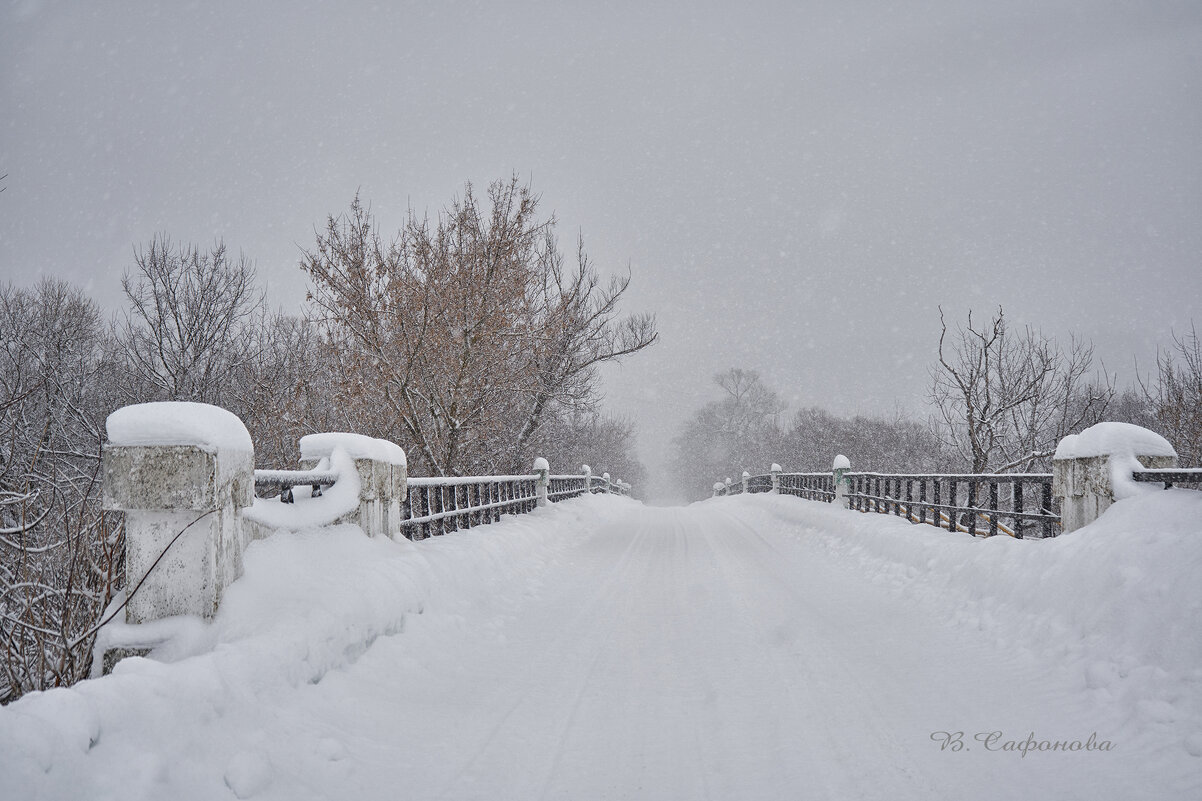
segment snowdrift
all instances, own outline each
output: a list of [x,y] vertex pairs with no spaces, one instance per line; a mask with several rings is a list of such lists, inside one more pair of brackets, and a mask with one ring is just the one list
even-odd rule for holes
[[894,588],[901,597],[912,599],[930,612],[994,637],[1003,648],[1044,661],[1050,659],[1077,676],[1083,690],[1095,693],[1122,718],[1128,744],[1155,733],[1158,740],[1174,741],[1196,758],[1202,753],[1202,491],[1176,489],[1146,493],[1116,503],[1091,525],[1050,540],[1019,540],[1004,536],[979,539],[875,513],[861,513],[786,496],[741,496],[704,502],[739,504],[771,512],[784,532],[809,539],[845,569]]

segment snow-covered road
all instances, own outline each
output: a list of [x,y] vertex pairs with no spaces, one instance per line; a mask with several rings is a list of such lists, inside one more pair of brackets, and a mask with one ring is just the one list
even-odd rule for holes
[[[983,541],[791,498],[757,496],[662,509],[610,497],[582,499],[484,529],[414,545],[368,540],[355,530],[271,538],[248,552],[248,569],[213,626],[181,630],[159,661],[127,660],[112,677],[24,700],[0,713],[1,797],[40,797],[536,799],[1186,798],[1202,788],[1196,589],[1185,589],[1202,551],[1174,534],[1141,534],[1144,547],[1111,572],[1114,553],[1130,546],[1119,525],[1097,531],[1093,543]],[[1130,597],[1093,623],[1087,615],[1117,591],[1114,574],[1157,569],[1159,588]],[[1031,741],[1093,743],[1087,751],[1014,750]],[[1172,520],[1197,519],[1201,496],[1177,495]],[[1146,620],[1155,604],[1164,604],[1160,621]]]

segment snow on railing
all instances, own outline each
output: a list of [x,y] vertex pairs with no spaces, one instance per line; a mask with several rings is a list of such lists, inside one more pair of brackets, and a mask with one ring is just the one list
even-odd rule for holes
[[841,456],[836,459],[832,473],[785,473],[776,464],[768,474],[751,475],[745,471],[740,484],[715,484],[715,495],[750,493],[786,494],[823,502],[841,501],[847,508],[863,512],[875,512],[904,517],[914,523],[921,523],[980,536],[990,536],[1002,533],[1021,538],[1037,527],[1042,537],[1055,536],[1060,520],[1052,505],[1052,474],[893,474],[850,471],[850,463]]
[[865,512],[870,511],[904,517],[915,523],[924,523],[977,536],[992,536],[1002,533],[1018,538],[1037,533],[1041,537],[1052,537],[1059,533],[1060,515],[1054,508],[1051,473],[1005,474],[903,474],[847,473],[849,508]]
[[[629,484],[593,475],[587,465],[579,476],[551,476],[546,459],[537,459],[531,475],[433,478],[409,478],[405,451],[395,443],[351,433],[310,434],[299,440],[302,470],[254,470],[254,449],[249,432],[236,415],[219,407],[194,403],[151,403],[125,407],[108,417],[101,467],[104,509],[124,514],[127,597],[122,607],[126,623],[137,624],[177,615],[214,616],[227,587],[241,575],[243,552],[250,541],[282,532],[346,524],[358,526],[367,536],[422,538],[500,520],[502,514],[520,513],[590,492],[628,494]],[[147,652],[146,643],[108,640],[102,649],[103,664],[111,664],[124,655]],[[283,504],[267,498],[277,492]]]
[[[519,514],[531,511],[539,505],[540,471],[527,475],[470,476],[450,477],[411,477],[406,479],[407,497],[400,507],[399,532],[413,541],[498,521],[502,514]],[[261,498],[277,490],[282,503],[295,503],[294,487],[312,487],[308,498],[318,498],[338,481],[338,472],[326,469],[305,470],[255,470],[254,477],[256,494]],[[552,503],[590,493],[629,494],[630,484],[610,479],[609,474],[594,477],[586,464],[581,474],[546,476],[545,498]],[[534,465],[548,471],[546,460],[538,459]]]
[[1198,485],[1202,489],[1202,468],[1162,468],[1133,471],[1132,475],[1133,481],[1148,483],[1163,483],[1165,489],[1170,489],[1177,484],[1185,484]]
[[522,514],[548,503],[553,503],[591,493],[628,494],[631,485],[610,480],[608,472],[601,477],[594,477],[586,464],[579,475],[549,475],[549,467],[545,459],[540,458],[535,461],[535,473],[528,475],[431,478],[408,478],[408,498],[402,509],[401,532],[409,539],[416,540],[499,521],[502,514]]
[[323,487],[328,488],[336,483],[338,476],[337,472],[326,470],[267,470],[255,469],[254,475],[255,496],[263,497],[274,491],[278,491],[281,503],[294,503],[293,491],[294,487],[311,486],[311,497],[321,497]]
[[744,470],[741,482],[716,482],[713,487],[714,496],[754,493],[790,494],[817,501],[836,502],[851,510],[889,514],[922,523],[979,536],[1005,534],[1018,538],[1032,535],[1047,538],[1088,525],[1115,501],[1142,491],[1137,484],[1160,483],[1167,490],[1180,483],[1202,488],[1202,468],[1177,468],[1175,451],[1167,441],[1153,432],[1126,423],[1100,423],[1059,442],[1051,473],[949,474],[893,474],[851,471],[849,461],[841,455],[834,460],[832,473],[785,473],[775,463],[767,474],[753,475]]

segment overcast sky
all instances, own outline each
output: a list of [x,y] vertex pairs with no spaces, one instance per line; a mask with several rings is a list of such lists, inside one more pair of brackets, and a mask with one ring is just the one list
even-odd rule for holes
[[938,304],[954,317],[1003,305],[1012,318],[1064,339],[1071,331],[1093,340],[1108,367],[1127,378],[1192,320],[1202,323],[1202,3],[1058,0],[783,3],[224,3],[58,3],[19,0],[0,11],[0,175],[0,277],[26,284],[47,273],[82,283],[105,307],[116,308],[133,247],[160,232],[206,245],[217,237],[254,259],[274,301],[295,309],[304,296],[298,258],[327,214],[343,212],[358,189],[388,231],[399,227],[407,207],[435,210],[472,183],[520,174],[558,216],[568,246],[579,231],[599,267],[633,272],[628,309],[658,313],[662,341],[605,378],[609,407],[638,423],[644,459],[654,468],[681,420],[714,395],[711,375],[731,365],[755,368],[792,403],[848,412],[920,412],[938,332]]

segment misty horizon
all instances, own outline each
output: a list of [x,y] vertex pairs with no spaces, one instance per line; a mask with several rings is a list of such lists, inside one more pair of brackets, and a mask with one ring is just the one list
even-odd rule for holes
[[570,253],[577,232],[602,273],[632,274],[623,311],[656,313],[661,341],[604,373],[605,410],[636,423],[641,459],[657,475],[671,439],[694,411],[718,396],[711,377],[729,367],[754,368],[793,410],[816,405],[840,414],[924,415],[942,308],[951,324],[1004,307],[1013,325],[1035,327],[1064,344],[1072,334],[1095,343],[1097,360],[1125,386],[1199,317],[1202,242],[1202,8],[1190,3],[1024,3],[998,8],[934,2],[923,7],[759,4],[738,11],[712,4],[594,9],[526,4],[425,7],[209,6],[184,10],[132,5],[97,10],[21,1],[0,12],[0,105],[11,111],[0,135],[0,278],[25,286],[46,275],[73,281],[110,312],[121,306],[120,275],[133,267],[133,251],[160,233],[205,247],[218,239],[254,261],[272,303],[297,313],[306,288],[298,263],[329,215],[344,213],[356,193],[371,204],[386,235],[402,226],[407,210],[434,213],[473,185],[518,175],[558,217],[561,246]]

